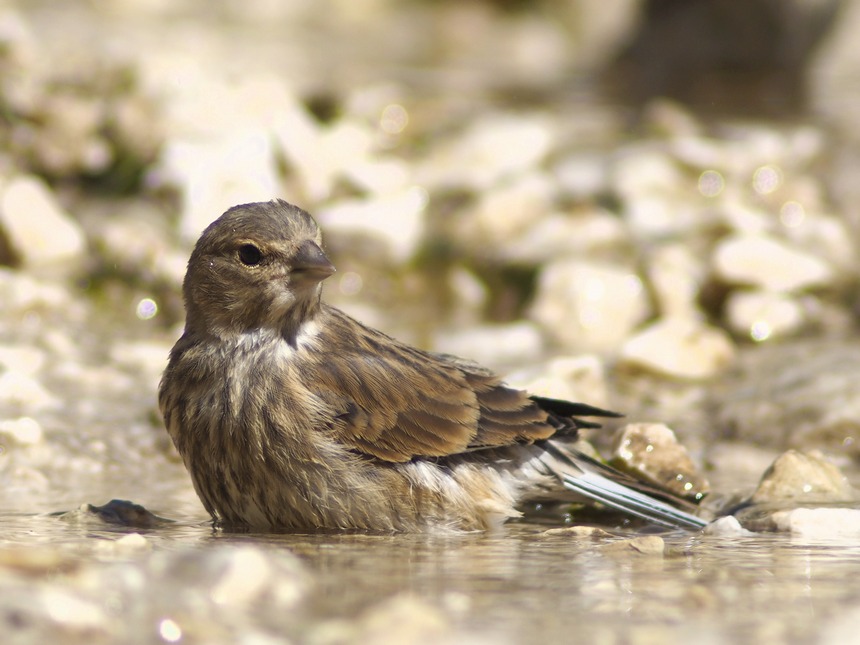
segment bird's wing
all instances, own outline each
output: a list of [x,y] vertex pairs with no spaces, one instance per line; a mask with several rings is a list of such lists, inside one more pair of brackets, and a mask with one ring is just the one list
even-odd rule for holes
[[335,309],[327,307],[317,342],[326,347],[326,352],[310,352],[302,367],[304,381],[335,412],[336,420],[331,430],[337,440],[362,453],[393,462],[407,461],[417,456],[441,457],[478,449],[526,443],[548,438],[561,429],[549,413],[522,391],[505,386],[497,375],[470,362],[443,355],[424,352],[399,342],[364,326]]

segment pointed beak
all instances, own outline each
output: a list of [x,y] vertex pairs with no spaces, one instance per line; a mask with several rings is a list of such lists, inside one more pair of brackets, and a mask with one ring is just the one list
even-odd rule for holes
[[305,240],[299,246],[292,260],[291,280],[306,283],[318,283],[332,275],[336,270],[334,266],[317,244],[310,240]]

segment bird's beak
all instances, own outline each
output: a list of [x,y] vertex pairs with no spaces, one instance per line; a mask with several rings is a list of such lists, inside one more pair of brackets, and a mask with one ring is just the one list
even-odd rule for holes
[[323,281],[337,270],[319,246],[311,240],[305,240],[299,246],[292,260],[292,268],[290,275],[292,281],[310,284]]

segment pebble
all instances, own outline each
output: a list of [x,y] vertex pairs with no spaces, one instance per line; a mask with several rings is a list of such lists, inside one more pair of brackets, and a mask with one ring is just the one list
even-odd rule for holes
[[612,265],[593,263],[576,259],[565,259],[548,264],[540,272],[536,294],[528,315],[535,321],[566,351],[605,352],[614,351],[649,314],[648,300],[641,280],[635,272]]
[[399,192],[362,198],[340,200],[319,208],[315,214],[326,235],[366,235],[383,242],[390,257],[397,262],[404,262],[414,255],[422,239],[424,228],[424,214],[427,203],[427,195],[423,188],[413,186]]
[[13,419],[4,419],[0,420],[0,435],[11,438],[17,445],[32,445],[40,443],[43,439],[44,433],[42,428],[38,421],[30,417],[20,417]]
[[736,517],[732,516],[725,516],[717,519],[705,526],[703,530],[704,535],[722,538],[747,537],[753,537],[755,533],[744,528]]
[[714,250],[713,267],[716,274],[726,282],[732,284],[752,285],[767,291],[778,292],[791,292],[825,285],[833,281],[835,274],[833,268],[824,260],[794,247],[786,242],[767,235],[746,235],[742,234],[729,236],[721,241]]
[[586,401],[599,407],[609,407],[609,388],[603,362],[599,357],[593,354],[577,354],[568,356],[559,356],[529,369],[522,369],[508,375],[507,381],[516,386],[538,395],[553,398],[572,401]]
[[675,243],[660,246],[649,254],[647,269],[648,280],[656,299],[658,309],[663,317],[696,318],[701,316],[697,301],[706,273],[702,261],[687,244]]
[[710,486],[700,469],[696,467],[684,446],[679,443],[673,431],[663,423],[636,423],[623,426],[613,435],[611,455],[609,461],[611,465],[640,479],[653,483],[659,487],[670,491],[680,497],[697,501],[703,498],[710,490]]
[[553,194],[553,185],[546,176],[541,173],[534,172],[521,175],[510,181],[486,191],[480,196],[477,202],[458,227],[458,239],[474,240],[478,255],[487,253],[489,249],[503,248],[510,242],[517,239],[530,229],[536,221],[542,221],[550,210]]
[[625,364],[636,366],[667,377],[685,380],[707,379],[720,373],[731,364],[735,356],[735,348],[727,334],[721,330],[692,318],[663,318],[643,329],[626,341],[621,348],[619,358]]
[[497,369],[510,365],[520,365],[543,354],[544,346],[543,337],[535,324],[527,321],[522,321],[509,324],[474,325],[462,330],[441,330],[434,335],[433,350],[470,359],[487,366]]
[[605,257],[611,259],[630,245],[630,237],[622,222],[615,216],[603,209],[595,207],[582,207],[565,212],[551,212],[536,221],[531,221],[528,226],[517,235],[508,238],[494,253],[501,259],[512,264],[540,265],[557,259],[581,257],[585,256],[593,258]]
[[665,542],[660,536],[652,535],[646,535],[633,538],[615,541],[600,546],[600,552],[622,555],[623,554],[630,554],[652,556],[662,556],[665,551]]
[[163,181],[176,187],[181,194],[180,234],[186,243],[193,243],[206,226],[232,206],[255,201],[267,201],[278,195],[280,182],[274,147],[269,132],[258,126],[250,126],[244,129],[231,129],[220,135],[202,139],[174,137],[167,142],[162,153],[159,172]]
[[428,158],[418,170],[417,181],[431,189],[447,189],[464,188],[480,192],[538,166],[551,150],[554,133],[550,122],[542,115],[490,113],[477,120],[464,132],[435,147]]
[[801,301],[789,295],[777,292],[756,290],[738,290],[729,294],[725,306],[725,319],[730,328],[738,335],[748,337],[757,342],[789,336],[801,330],[807,321],[806,312]]
[[814,451],[806,453],[794,450],[789,450],[779,457],[764,474],[757,489],[750,499],[751,503],[776,503],[789,502],[797,504],[845,502],[855,500],[857,495],[842,472],[833,464],[826,460],[820,452]]
[[788,511],[779,511],[773,514],[770,519],[773,530],[789,533],[794,536],[810,539],[827,540],[842,538],[852,538],[852,545],[860,535],[860,509],[852,508],[798,508]]
[[75,221],[61,207],[45,182],[35,176],[20,175],[0,185],[0,230],[7,241],[12,254],[11,258],[0,257],[0,262],[11,264],[21,263],[30,269],[41,269],[48,265],[70,261],[81,261],[84,257],[86,242],[82,231]]

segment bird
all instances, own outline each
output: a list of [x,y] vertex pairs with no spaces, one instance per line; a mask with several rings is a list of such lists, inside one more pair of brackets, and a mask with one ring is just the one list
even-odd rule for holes
[[416,348],[365,325],[322,300],[322,284],[337,270],[324,252],[320,228],[309,213],[283,200],[234,205],[204,230],[191,253],[182,287],[186,314],[184,331],[173,347],[159,386],[158,402],[166,428],[189,473],[198,497],[218,527],[261,531],[362,530],[379,532],[484,531],[497,529],[531,502],[589,499],[660,526],[696,530],[707,524],[688,503],[611,468],[573,446],[581,429],[600,426],[583,418],[621,416],[595,406],[539,396],[507,385],[500,376],[470,360]]

